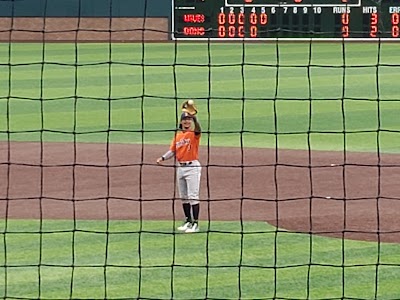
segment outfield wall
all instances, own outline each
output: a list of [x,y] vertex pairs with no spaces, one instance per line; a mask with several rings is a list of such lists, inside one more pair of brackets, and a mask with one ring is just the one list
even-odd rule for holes
[[170,25],[169,20],[171,13],[171,1],[166,0],[52,0],[20,0],[16,1],[0,1],[0,42],[23,41],[63,41],[70,42],[74,41],[98,42],[111,41],[118,42],[141,41],[164,41],[170,39]]
[[[0,2],[0,17],[108,17],[168,17],[171,15],[171,0],[11,0]],[[190,2],[195,0],[185,0]]]

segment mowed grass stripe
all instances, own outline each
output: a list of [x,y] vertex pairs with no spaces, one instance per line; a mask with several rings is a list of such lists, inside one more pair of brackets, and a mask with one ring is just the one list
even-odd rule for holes
[[[133,134],[130,139],[124,135],[126,130],[136,131],[145,129],[145,143],[169,143],[169,139],[157,132],[165,129],[172,130],[176,127],[176,118],[180,103],[185,98],[196,98],[199,107],[201,120],[211,135],[212,145],[239,146],[243,137],[246,147],[282,147],[306,149],[308,135],[313,135],[312,149],[342,150],[342,143],[335,137],[328,143],[330,133],[359,131],[358,137],[350,137],[347,150],[375,151],[378,147],[376,138],[378,130],[382,130],[380,150],[396,152],[398,121],[393,112],[399,109],[397,98],[400,88],[395,79],[400,72],[396,49],[393,44],[382,44],[380,48],[375,44],[306,44],[215,44],[147,44],[143,46],[138,44],[23,44],[0,45],[4,65],[0,67],[3,75],[0,81],[0,105],[3,112],[0,121],[0,138],[18,140],[70,140],[69,136],[45,134],[40,135],[21,132],[38,130],[83,133],[109,130],[113,131],[111,141],[132,143],[143,142]],[[104,142],[106,135],[81,135],[78,140]],[[262,136],[239,135],[242,130],[266,135]],[[268,135],[279,133],[278,143]],[[386,138],[386,130],[393,131],[390,138]],[[292,135],[292,139],[285,137],[286,133]],[[371,131],[367,138],[364,131]],[[201,64],[194,64],[197,58]],[[11,136],[5,133],[10,130]]]
[[[44,296],[53,297],[68,294],[73,272],[74,276],[73,292],[76,298],[100,298],[104,292],[104,275],[107,279],[107,289],[114,297],[135,297],[141,279],[142,294],[150,298],[164,297],[170,293],[172,281],[175,297],[190,298],[205,292],[208,281],[208,294],[220,298],[235,298],[239,297],[238,282],[240,278],[242,297],[253,298],[270,297],[276,287],[277,296],[288,298],[305,298],[307,285],[312,298],[340,298],[343,288],[347,297],[370,298],[374,296],[375,289],[376,263],[392,262],[393,267],[380,265],[378,269],[379,297],[384,298],[400,291],[393,280],[399,276],[399,257],[396,244],[381,244],[379,248],[376,243],[335,239],[281,231],[277,233],[273,227],[260,222],[245,222],[242,232],[237,222],[211,222],[209,234],[202,233],[195,235],[172,234],[173,223],[164,221],[147,221],[142,223],[133,221],[107,221],[112,229],[106,232],[105,221],[78,221],[75,230],[70,221],[42,221],[44,233],[37,232],[38,221],[21,221],[7,220],[8,232],[4,232],[7,252],[6,260],[4,255],[0,256],[2,265],[8,266],[0,272],[7,272],[8,284],[8,296],[23,297],[34,297],[38,289],[38,271],[41,275],[41,288]],[[0,239],[0,249],[5,249],[4,240]],[[23,234],[28,227],[32,232]],[[140,228],[139,223],[144,231],[131,230]],[[54,226],[55,233],[48,232]],[[343,275],[346,285],[342,287]],[[205,270],[208,262],[208,276]],[[278,238],[275,245],[275,233]],[[110,283],[116,283],[119,289]],[[75,243],[71,242],[73,234]]]
[[[378,110],[372,108],[368,110],[346,110],[344,120],[340,108],[330,113],[313,114],[310,122],[309,115],[304,113],[283,114],[277,117],[277,125],[275,129],[275,117],[267,114],[263,117],[260,113],[273,111],[270,107],[263,109],[259,108],[253,117],[246,117],[243,125],[237,121],[241,116],[240,105],[236,109],[224,114],[225,105],[221,104],[213,106],[214,115],[209,116],[211,123],[205,122],[204,130],[211,130],[212,145],[223,145],[224,138],[227,145],[239,145],[240,136],[237,132],[244,130],[260,134],[243,133],[245,145],[255,146],[254,141],[259,141],[257,145],[261,147],[274,146],[274,138],[265,135],[272,135],[276,132],[280,134],[278,139],[282,147],[307,148],[307,139],[309,134],[314,148],[319,149],[343,150],[343,130],[346,129],[347,149],[354,150],[370,151],[376,149],[376,142],[378,131]],[[40,104],[29,102],[25,107],[30,113],[11,114],[7,119],[3,119],[2,125],[5,130],[8,124],[12,132],[22,134],[26,131],[39,130],[68,132],[76,134],[110,130],[113,137],[116,141],[127,142],[135,142],[135,139],[128,139],[122,136],[118,137],[118,131],[139,132],[145,130],[146,141],[157,143],[168,143],[169,139],[161,131],[176,129],[176,122],[175,103],[169,103],[170,107],[164,110],[161,106],[156,109],[150,108],[146,109],[144,122],[141,121],[141,110],[136,108],[124,108],[112,109],[111,120],[108,113],[108,102],[88,101],[88,106],[92,105],[91,109],[80,109],[85,106],[78,103],[78,110],[75,114],[72,109],[68,111],[58,112],[64,110],[51,106],[57,106],[55,102],[46,103],[43,108],[56,111],[44,114],[43,123],[40,113]],[[396,116],[396,108],[398,104],[388,105],[379,111],[380,129],[389,131],[380,133],[381,150],[397,152],[396,144],[399,140],[398,134],[399,122]],[[159,113],[161,117],[155,122],[148,122],[154,112]],[[85,136],[80,136],[79,141],[85,141]],[[284,105],[279,107],[278,111],[285,110]],[[91,141],[102,141],[98,137]],[[9,111],[14,112],[13,105]],[[297,106],[292,104],[291,110]],[[305,103],[299,106],[309,106]],[[112,107],[119,106],[113,103]],[[64,136],[57,137],[62,140]],[[257,108],[257,103],[252,106]],[[232,132],[230,135],[224,132]],[[97,110],[93,109],[98,106]]]

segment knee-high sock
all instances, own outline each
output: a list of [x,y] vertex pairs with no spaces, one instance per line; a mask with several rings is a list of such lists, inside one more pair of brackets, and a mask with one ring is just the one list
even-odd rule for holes
[[196,205],[192,205],[193,219],[195,221],[197,221],[199,217],[200,205],[198,204],[194,204]]
[[191,211],[191,207],[190,203],[183,203],[182,206],[183,204],[183,210],[186,218],[187,219],[185,220],[190,222],[192,220]]

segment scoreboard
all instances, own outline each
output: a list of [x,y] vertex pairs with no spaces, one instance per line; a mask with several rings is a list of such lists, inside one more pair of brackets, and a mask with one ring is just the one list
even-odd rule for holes
[[339,40],[351,40],[364,41],[381,39],[382,40],[400,41],[400,0],[288,0],[284,1],[274,0],[172,0],[172,16],[171,20],[172,32],[172,40],[201,40],[205,39],[220,40],[269,40],[273,39],[298,40],[304,39]]

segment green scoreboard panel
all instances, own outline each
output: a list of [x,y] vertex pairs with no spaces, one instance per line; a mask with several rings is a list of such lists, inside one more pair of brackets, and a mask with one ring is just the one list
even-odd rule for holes
[[172,39],[192,39],[241,40],[267,40],[276,38],[290,40],[308,39],[312,38],[326,40],[375,40],[379,39],[395,41],[400,39],[400,0],[288,0],[284,1],[272,0],[172,0]]

